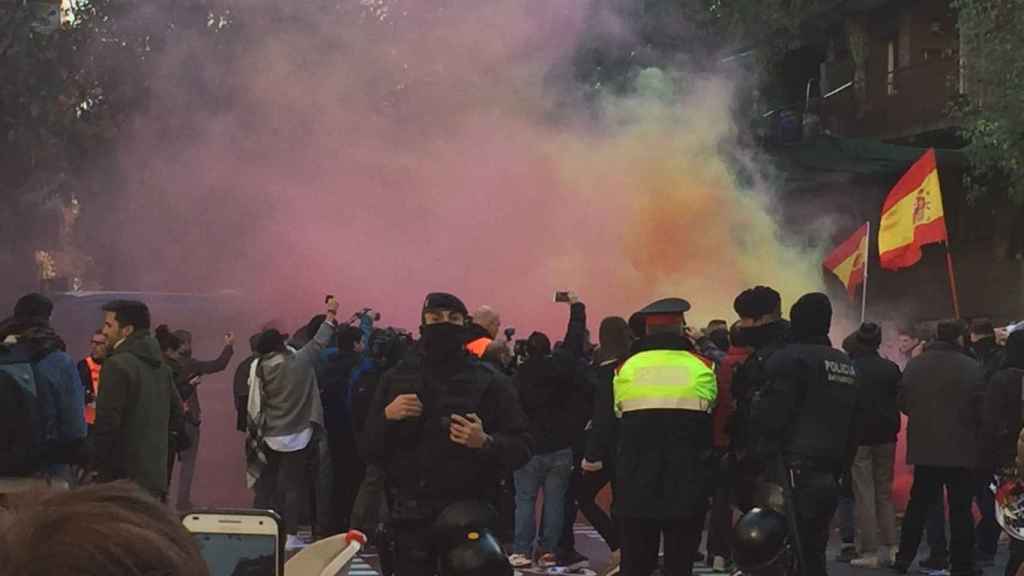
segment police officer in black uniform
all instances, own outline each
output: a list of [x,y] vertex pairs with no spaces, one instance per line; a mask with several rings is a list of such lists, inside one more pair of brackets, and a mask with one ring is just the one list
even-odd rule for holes
[[426,576],[436,574],[445,551],[434,524],[447,508],[465,501],[492,502],[499,478],[524,465],[531,455],[528,423],[515,392],[507,378],[468,356],[464,348],[468,317],[465,305],[451,294],[435,293],[428,295],[423,307],[420,348],[383,376],[367,420],[365,441],[369,461],[384,470],[391,509],[389,530],[393,537],[394,567],[397,576]]
[[757,286],[741,293],[734,301],[734,308],[740,319],[740,327],[743,342],[754,350],[737,369],[733,377],[731,391],[737,406],[736,412],[730,426],[730,460],[734,465],[736,501],[739,508],[745,512],[755,505],[756,484],[766,465],[755,456],[762,451],[756,446],[758,439],[749,433],[751,404],[756,393],[764,387],[767,381],[767,364],[772,355],[785,346],[789,337],[789,323],[781,318],[781,295],[775,290],[766,286]]
[[853,364],[843,352],[832,348],[828,335],[831,325],[832,307],[826,294],[815,293],[802,296],[791,309],[791,343],[771,356],[766,366],[767,384],[755,394],[751,410],[751,433],[766,440],[763,461],[779,465],[768,469],[775,480],[784,483],[788,499],[786,505],[791,524],[796,530],[794,542],[801,576],[821,576],[826,574],[825,555],[830,523],[837,506],[839,476],[850,467],[857,445],[857,428],[861,403]]

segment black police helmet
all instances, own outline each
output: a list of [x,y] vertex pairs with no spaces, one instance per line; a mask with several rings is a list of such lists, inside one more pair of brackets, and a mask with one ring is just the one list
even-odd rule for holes
[[442,554],[440,570],[440,576],[512,576],[515,572],[498,542],[489,531],[478,532],[470,530],[465,532],[461,542],[448,549]]
[[434,531],[441,554],[441,576],[511,576],[514,572],[493,534],[493,530],[497,523],[497,514],[494,508],[486,503],[475,501],[462,501],[451,504],[441,512],[434,524]]
[[781,513],[770,509],[754,508],[747,513],[737,522],[734,532],[734,558],[738,567],[742,572],[750,574],[763,572],[768,568],[778,563],[786,549],[788,531],[785,517]]

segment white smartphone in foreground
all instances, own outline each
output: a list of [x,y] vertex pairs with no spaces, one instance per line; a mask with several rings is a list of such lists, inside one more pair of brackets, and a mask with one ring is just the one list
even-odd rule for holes
[[283,561],[281,523],[279,517],[271,511],[257,510],[213,510],[190,512],[182,517],[184,526],[195,536],[211,576],[230,576],[242,574],[250,576],[283,576]]

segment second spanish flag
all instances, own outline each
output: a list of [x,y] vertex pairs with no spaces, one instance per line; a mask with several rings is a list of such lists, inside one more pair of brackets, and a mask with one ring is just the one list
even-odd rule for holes
[[866,223],[831,253],[825,260],[823,264],[825,268],[838,277],[847,289],[851,297],[855,297],[856,289],[863,281],[868,245],[868,224]]
[[883,207],[878,237],[879,241],[880,264],[884,269],[895,270],[911,266],[921,259],[921,245],[946,241],[947,235],[935,153],[934,149],[929,149],[898,182],[888,195]]

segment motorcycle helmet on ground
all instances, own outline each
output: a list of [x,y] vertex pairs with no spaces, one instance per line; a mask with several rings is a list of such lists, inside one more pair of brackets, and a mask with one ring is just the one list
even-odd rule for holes
[[1000,484],[995,491],[995,513],[998,524],[1012,538],[1019,541],[1024,541],[1024,483],[1015,479],[1008,479]]
[[789,550],[788,528],[785,516],[777,511],[765,508],[754,508],[748,512],[737,522],[734,532],[734,558],[739,569],[744,575],[769,576],[782,576],[789,573],[792,566],[792,556]]
[[513,569],[494,535],[494,528],[497,524],[497,515],[493,508],[485,503],[473,501],[456,502],[444,509],[434,524],[434,529],[437,545],[440,552],[440,576],[513,576]]

